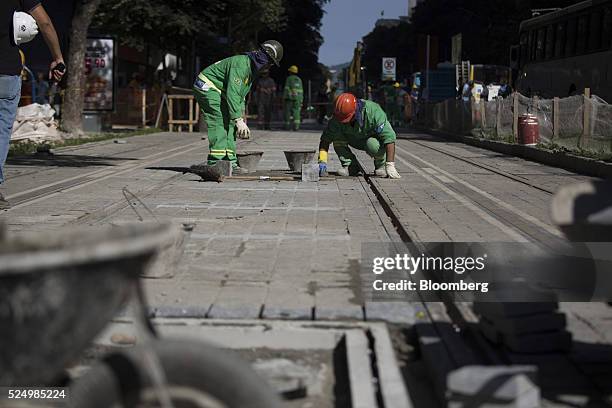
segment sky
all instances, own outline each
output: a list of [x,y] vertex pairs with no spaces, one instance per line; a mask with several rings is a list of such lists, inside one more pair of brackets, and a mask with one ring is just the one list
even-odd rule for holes
[[380,13],[384,9],[384,18],[397,18],[401,15],[407,15],[408,0],[332,0],[324,8],[326,13],[323,18],[321,32],[324,42],[319,51],[319,62],[329,66],[347,62],[351,60],[356,42],[373,29],[376,21],[381,18]]

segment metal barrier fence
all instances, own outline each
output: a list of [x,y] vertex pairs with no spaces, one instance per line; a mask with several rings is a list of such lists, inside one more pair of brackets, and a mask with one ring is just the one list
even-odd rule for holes
[[578,95],[565,98],[541,99],[537,97],[529,98],[515,92],[510,98],[488,101],[466,101],[453,99],[433,104],[420,104],[416,124],[436,130],[452,133],[471,135],[488,139],[512,142],[517,141],[518,127],[518,117],[528,113],[538,116],[540,143],[557,145],[572,150],[580,150],[607,154],[612,152],[612,106],[599,97],[590,95],[588,88],[583,95]]

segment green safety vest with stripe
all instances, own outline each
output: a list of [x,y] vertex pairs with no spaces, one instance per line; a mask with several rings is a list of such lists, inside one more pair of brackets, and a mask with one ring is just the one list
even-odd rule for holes
[[296,75],[289,75],[286,79],[284,89],[283,98],[287,100],[298,101],[302,102],[304,97],[303,84],[301,79]]
[[396,134],[388,120],[386,115],[382,108],[376,103],[372,101],[360,99],[354,121],[345,124],[338,122],[334,117],[330,120],[321,137],[322,144],[333,144],[337,146],[347,145],[351,142],[363,141],[365,143],[367,139],[373,137],[379,140],[384,145],[396,142]]
[[210,65],[201,72],[198,77],[214,90],[221,93],[223,98],[226,102],[229,110],[230,120],[234,120],[242,116],[245,106],[245,99],[250,90],[257,73],[253,68],[249,56],[245,55],[239,55],[227,58]]

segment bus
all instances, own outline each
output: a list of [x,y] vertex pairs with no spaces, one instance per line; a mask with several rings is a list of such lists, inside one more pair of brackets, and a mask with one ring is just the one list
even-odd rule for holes
[[511,64],[518,68],[518,72],[515,85],[517,90],[526,95],[538,95],[545,98],[564,97],[582,93],[585,88],[590,88],[592,93],[602,98],[608,102],[612,102],[612,0],[591,0],[581,2],[566,8],[523,21],[520,26],[520,43],[511,53]]

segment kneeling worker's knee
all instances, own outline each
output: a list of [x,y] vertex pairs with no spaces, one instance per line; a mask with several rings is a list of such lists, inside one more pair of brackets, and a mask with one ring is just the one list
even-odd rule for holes
[[366,150],[369,155],[373,157],[378,156],[381,154],[381,144],[379,140],[375,138],[371,137],[373,138],[368,138],[366,142]]

